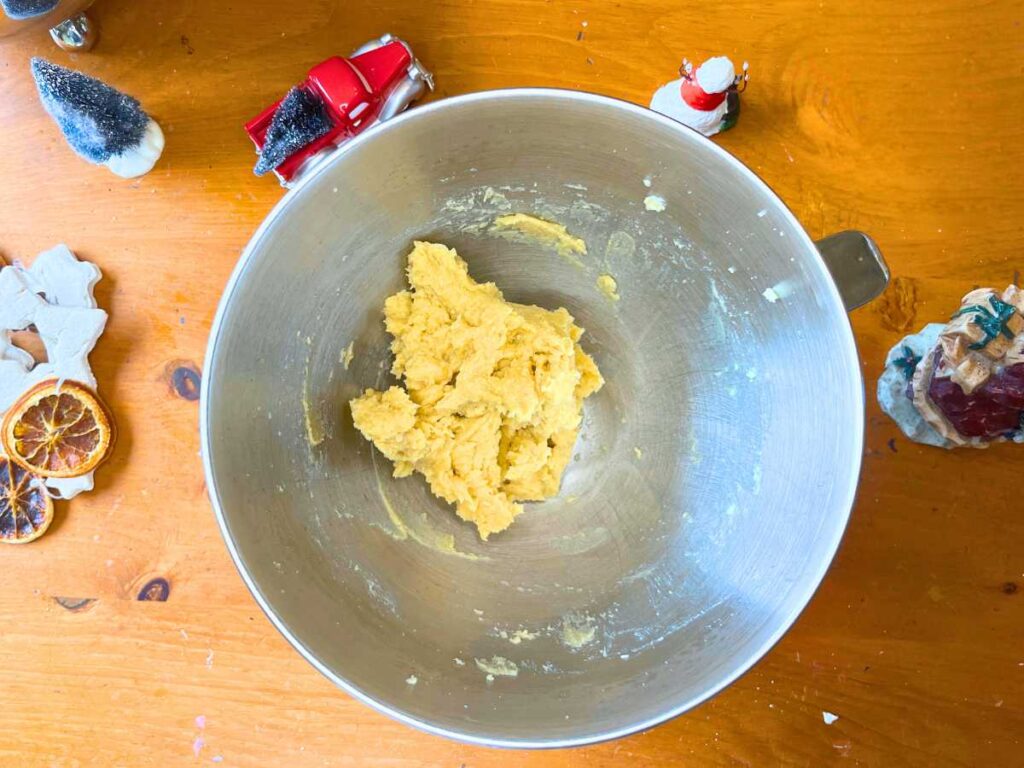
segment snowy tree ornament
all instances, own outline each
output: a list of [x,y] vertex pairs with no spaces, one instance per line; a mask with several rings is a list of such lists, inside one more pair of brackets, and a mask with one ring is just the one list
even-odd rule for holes
[[89,162],[106,166],[115,174],[125,178],[131,178],[143,175],[151,170],[161,155],[164,145],[164,137],[159,125],[144,112],[137,100],[96,79],[35,57],[30,64],[43,106],[59,126],[73,150]]
[[274,113],[254,170],[255,175],[261,176],[275,169],[290,155],[330,132],[333,126],[324,103],[320,97],[304,89],[294,87],[287,94]]
[[734,65],[728,57],[721,56],[709,59],[695,69],[686,58],[679,70],[680,78],[667,83],[656,91],[650,103],[650,109],[681,122],[708,137],[733,127],[739,117],[739,93],[744,90],[749,79],[748,64],[744,62],[740,74],[736,73]]
[[60,0],[0,0],[0,7],[9,18],[20,21],[36,18],[48,14],[58,6]]

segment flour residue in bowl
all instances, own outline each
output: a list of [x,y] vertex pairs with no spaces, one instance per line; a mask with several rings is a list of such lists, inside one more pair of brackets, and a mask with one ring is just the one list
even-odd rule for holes
[[343,349],[339,356],[339,361],[343,366],[345,370],[348,370],[354,358],[354,342],[350,341],[348,345]]
[[517,664],[502,656],[495,655],[488,659],[475,658],[474,661],[479,670],[485,674],[487,682],[491,682],[497,677],[517,677],[519,673],[519,668]]
[[497,632],[498,637],[514,645],[519,645],[526,641],[534,640],[540,636],[539,632],[533,631],[520,627],[521,628],[511,631],[503,629]]
[[597,629],[595,620],[588,615],[570,614],[563,617],[560,636],[561,642],[566,646],[574,650],[578,650],[591,643],[595,640]]
[[314,448],[323,443],[327,436],[327,432],[317,404],[314,400],[310,384],[310,360],[307,358],[303,381],[301,401],[306,438],[310,448]]
[[418,513],[417,520],[399,513],[386,494],[378,477],[377,489],[392,527],[376,526],[398,541],[411,540],[422,546],[439,553],[473,561],[487,560],[488,558],[459,550],[455,545],[454,535],[436,530],[424,513]]
[[553,249],[561,256],[577,266],[583,267],[583,263],[579,257],[587,254],[587,248],[584,240],[569,233],[564,225],[528,214],[515,213],[499,216],[494,220],[491,230],[493,234],[512,240],[534,242]]
[[605,251],[606,262],[611,263],[620,260],[624,261],[632,258],[636,252],[636,240],[628,233],[620,230],[612,233],[609,238]]
[[616,302],[620,300],[620,296],[618,292],[618,284],[615,278],[609,274],[601,274],[596,281],[597,288],[605,297],[611,301]]
[[666,210],[666,199],[660,195],[652,194],[645,197],[643,202],[645,210],[652,212],[662,212]]

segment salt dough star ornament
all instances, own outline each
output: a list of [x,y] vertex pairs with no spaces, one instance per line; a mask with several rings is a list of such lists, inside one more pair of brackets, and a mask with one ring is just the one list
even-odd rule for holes
[[106,166],[114,173],[125,178],[137,177],[149,172],[158,160],[164,147],[164,136],[158,124],[144,112],[137,100],[96,79],[35,57],[30,65],[43,106],[57,123],[72,149],[89,162]]
[[695,129],[707,137],[729,129],[735,124],[739,113],[739,93],[744,90],[749,79],[748,66],[744,61],[741,73],[737,75],[732,61],[725,56],[710,58],[694,70],[693,65],[685,58],[679,70],[681,77],[666,84],[655,92],[650,103],[651,109]]
[[[103,332],[108,314],[98,307],[92,290],[101,277],[100,270],[93,264],[81,261],[63,244],[39,255],[28,269],[17,264],[0,269],[0,413],[6,411],[29,389],[42,381],[53,379],[77,381],[95,390],[96,381],[88,362],[88,356]],[[67,499],[93,488],[93,472],[76,478],[46,478],[44,482],[54,497]],[[12,344],[11,332],[35,327],[46,348],[48,360],[37,364],[28,353]]]

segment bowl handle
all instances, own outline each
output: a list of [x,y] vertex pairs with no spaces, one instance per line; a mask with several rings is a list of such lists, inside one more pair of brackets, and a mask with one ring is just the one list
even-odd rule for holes
[[848,312],[857,309],[880,295],[885,289],[889,280],[889,270],[875,242],[865,233],[853,229],[831,235],[815,243],[839,291]]

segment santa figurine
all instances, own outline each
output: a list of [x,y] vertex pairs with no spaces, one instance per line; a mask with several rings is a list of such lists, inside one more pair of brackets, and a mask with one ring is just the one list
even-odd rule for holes
[[657,90],[653,96],[650,105],[651,109],[678,121],[708,137],[732,127],[738,118],[739,110],[739,93],[746,88],[748,64],[744,62],[741,74],[737,75],[733,64],[728,57],[720,56],[709,59],[694,70],[693,65],[685,58],[679,71],[681,78],[668,83]]

